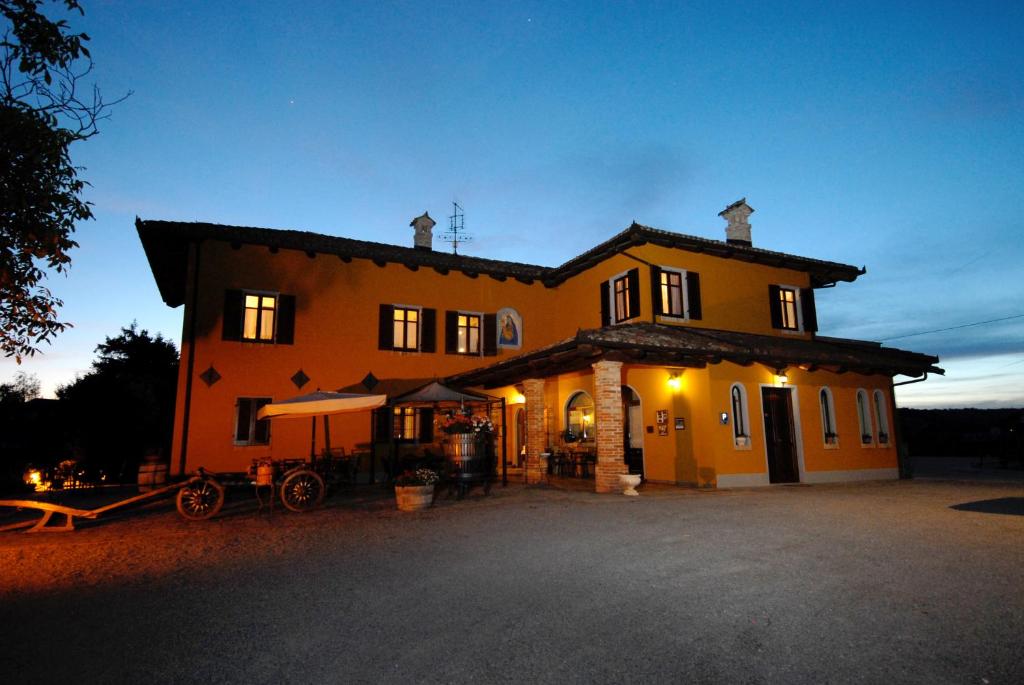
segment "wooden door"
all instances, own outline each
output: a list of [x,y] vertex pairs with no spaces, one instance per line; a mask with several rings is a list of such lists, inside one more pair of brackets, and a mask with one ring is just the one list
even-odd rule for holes
[[791,390],[787,388],[762,388],[762,394],[769,477],[770,483],[790,483],[799,482],[794,428],[792,410]]

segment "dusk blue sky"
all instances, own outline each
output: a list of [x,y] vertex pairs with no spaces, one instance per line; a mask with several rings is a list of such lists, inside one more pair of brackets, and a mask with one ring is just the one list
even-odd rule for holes
[[427,209],[444,227],[454,198],[464,207],[471,255],[557,266],[636,222],[682,233],[724,239],[720,209],[744,196],[753,208],[753,241],[759,247],[868,267],[858,281],[817,292],[821,334],[875,340],[1006,317],[1008,321],[892,340],[889,345],[941,356],[948,375],[898,390],[903,406],[1024,406],[1024,223],[1024,5],[1017,3],[555,3],[125,2],[85,0],[86,17],[71,19],[73,27],[90,33],[96,80],[108,100],[132,89],[95,138],[72,148],[75,161],[84,167],[97,220],[79,226],[71,273],[48,283],[65,302],[62,315],[76,326],[23,366],[0,361],[0,381],[20,370],[39,375],[47,392],[88,369],[96,344],[131,322],[179,341],[182,310],[163,305],[133,226],[134,217],[299,229],[411,246],[410,220]]

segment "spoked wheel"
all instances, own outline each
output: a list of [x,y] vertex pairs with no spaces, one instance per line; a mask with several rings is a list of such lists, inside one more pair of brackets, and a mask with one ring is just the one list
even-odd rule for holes
[[219,512],[225,501],[224,489],[217,481],[210,478],[203,478],[197,477],[192,479],[178,491],[176,501],[179,514],[187,520],[202,520],[210,518]]
[[285,507],[296,512],[305,512],[317,507],[323,500],[325,492],[325,485],[323,479],[315,472],[304,469],[290,473],[286,476],[281,487],[281,498]]

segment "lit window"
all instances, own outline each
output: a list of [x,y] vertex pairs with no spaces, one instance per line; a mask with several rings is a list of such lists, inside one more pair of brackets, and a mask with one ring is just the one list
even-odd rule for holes
[[632,314],[630,310],[630,287],[628,274],[613,280],[614,294],[614,303],[615,321],[620,322],[632,318]]
[[797,311],[797,292],[795,289],[780,287],[779,290],[781,321],[781,328],[788,330],[799,330],[799,325]]
[[271,398],[238,398],[236,405],[234,440],[235,445],[267,445],[270,440],[270,423],[268,419],[257,420],[256,416],[259,409],[265,405],[271,403]]
[[415,440],[417,436],[417,414],[415,408],[409,407],[396,407],[394,410],[394,438],[397,440]]
[[684,302],[682,285],[683,275],[676,271],[662,270],[660,274],[661,309],[662,313],[667,316],[673,316],[682,317],[684,314]]
[[874,439],[874,429],[870,412],[868,395],[864,389],[857,390],[856,399],[859,427],[861,432],[862,444],[869,445],[873,443]]
[[829,445],[833,445],[837,444],[838,440],[835,424],[835,415],[833,397],[830,389],[824,386],[820,392],[820,405],[824,444]]
[[585,440],[592,438],[594,434],[594,403],[590,395],[585,392],[577,392],[570,399],[566,406],[566,414],[565,419],[566,431],[565,435],[566,441]]
[[277,297],[273,295],[251,294],[246,293],[244,297],[244,311],[242,339],[250,341],[274,341],[274,323]]
[[887,445],[889,442],[889,430],[885,399],[882,391],[877,389],[873,392],[878,432],[878,440],[879,444]]
[[457,352],[460,354],[480,354],[480,344],[481,318],[479,315],[467,314],[459,314],[457,320]]
[[406,308],[395,306],[393,312],[393,320],[394,332],[393,345],[395,350],[417,350],[419,346],[419,310],[415,308]]
[[746,395],[744,385],[737,383],[732,385],[730,392],[733,418],[733,425],[734,445],[740,447],[749,445],[749,431]]

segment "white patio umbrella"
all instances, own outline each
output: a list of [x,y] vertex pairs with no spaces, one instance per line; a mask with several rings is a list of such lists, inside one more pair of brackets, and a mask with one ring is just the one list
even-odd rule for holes
[[257,411],[257,419],[288,419],[312,417],[312,429],[311,458],[315,459],[316,455],[315,448],[316,416],[324,416],[325,447],[330,450],[330,440],[328,415],[359,412],[376,409],[386,404],[388,396],[350,393],[343,393],[317,390],[317,391],[278,402],[265,405]]

